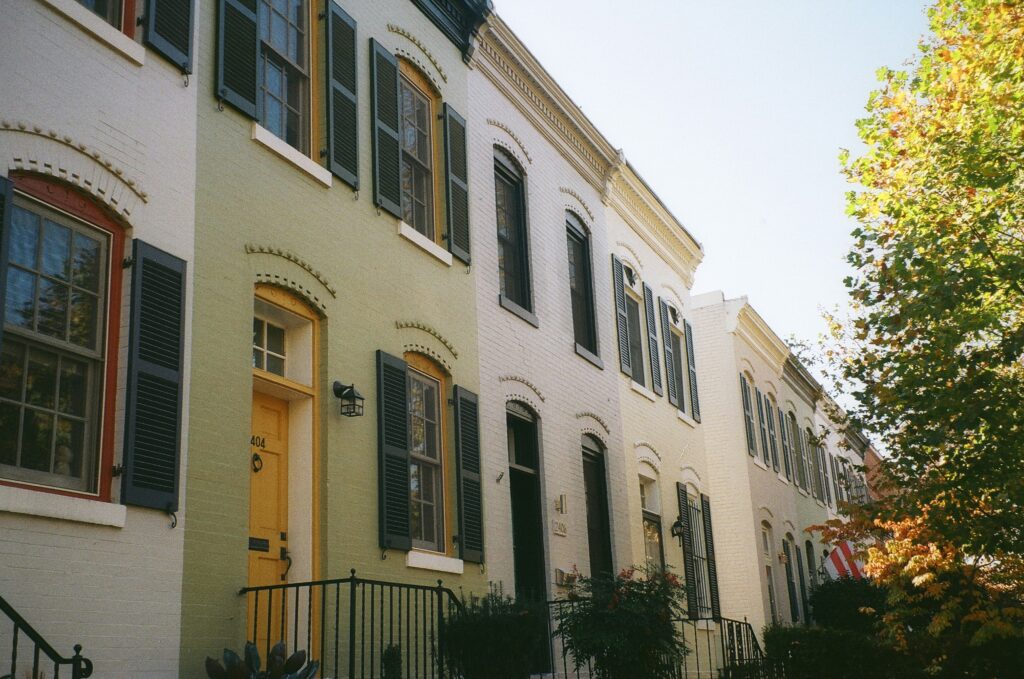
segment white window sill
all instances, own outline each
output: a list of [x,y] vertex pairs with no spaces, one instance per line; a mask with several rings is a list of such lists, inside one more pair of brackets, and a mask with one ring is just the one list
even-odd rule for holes
[[326,187],[332,187],[333,176],[327,169],[321,166],[254,121],[252,125],[252,139],[304,172]]
[[643,396],[652,402],[656,402],[657,398],[654,393],[643,386],[631,380],[631,389],[635,392]]
[[696,428],[698,424],[694,419],[683,411],[677,410],[677,415],[678,419],[692,428]]
[[403,221],[399,221],[398,234],[407,240],[425,251],[443,263],[447,266],[452,266],[453,260],[451,253],[440,246]]
[[138,66],[144,65],[145,57],[145,48],[108,23],[76,0],[40,0],[43,4],[48,6],[61,15],[84,30],[112,50]]
[[126,521],[126,506],[82,498],[72,497],[46,492],[13,487],[2,487],[0,491],[0,512],[4,512],[64,520],[74,522],[123,528]]
[[441,554],[414,550],[407,552],[406,567],[456,574],[463,574],[464,570],[464,562],[460,559],[452,558]]

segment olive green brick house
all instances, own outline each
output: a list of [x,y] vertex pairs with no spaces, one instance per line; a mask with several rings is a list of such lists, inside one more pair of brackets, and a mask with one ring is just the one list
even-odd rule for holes
[[[467,67],[475,29],[489,11],[489,4],[424,0],[200,0],[196,16],[199,69],[191,78],[198,91],[194,345],[187,482],[180,662],[183,677],[201,673],[202,658],[254,638],[261,646],[285,638],[323,661],[322,677],[351,675],[345,663],[379,663],[383,645],[399,647],[407,667],[429,666],[432,651],[376,633],[388,625],[401,625],[428,645],[451,597],[437,585],[466,593],[486,590],[477,414],[479,386],[472,246],[469,240],[466,143]],[[344,617],[351,615],[377,630],[357,639]],[[362,580],[405,583],[397,589]]]

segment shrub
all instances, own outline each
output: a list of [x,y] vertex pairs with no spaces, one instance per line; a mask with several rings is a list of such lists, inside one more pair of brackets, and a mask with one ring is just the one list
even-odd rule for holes
[[672,677],[687,653],[680,626],[676,621],[684,617],[683,610],[684,588],[678,578],[670,571],[650,566],[623,570],[616,576],[581,577],[570,593],[570,601],[558,608],[558,633],[577,670],[591,662],[597,679],[660,679]]
[[907,658],[884,646],[869,635],[837,629],[779,626],[775,625],[766,628],[764,635],[767,655],[770,663],[784,665],[786,679],[816,679],[823,676],[832,679],[861,679],[868,676],[877,679],[913,679],[923,676],[912,667]]
[[493,587],[486,596],[463,601],[463,612],[451,618],[446,627],[443,652],[450,669],[462,679],[524,679],[530,675],[532,663],[540,649],[546,649],[545,641],[547,636],[546,607],[544,603],[517,602],[503,594],[501,590]]
[[870,580],[845,577],[836,580],[830,580],[816,587],[811,596],[810,600],[816,623],[823,627],[860,633],[866,635],[873,634],[880,617],[885,611],[886,591]]

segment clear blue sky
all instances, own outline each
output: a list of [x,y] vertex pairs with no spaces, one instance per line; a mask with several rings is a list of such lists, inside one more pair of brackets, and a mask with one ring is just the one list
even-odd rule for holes
[[916,55],[918,38],[927,31],[926,2],[917,0],[641,0],[494,0],[495,9],[615,147],[619,147],[671,210],[702,243],[706,252],[692,292],[722,289],[729,298],[744,294],[780,336],[814,339],[823,328],[818,308],[845,304],[846,253],[853,224],[845,215],[844,194],[850,187],[839,173],[838,149],[859,147],[854,122],[861,116],[879,66],[900,67]]

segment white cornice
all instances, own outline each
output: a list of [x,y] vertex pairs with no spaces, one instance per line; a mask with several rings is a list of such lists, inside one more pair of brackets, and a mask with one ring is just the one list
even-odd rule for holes
[[737,315],[735,331],[743,340],[780,374],[790,353],[789,347],[777,335],[749,303],[744,302]]

